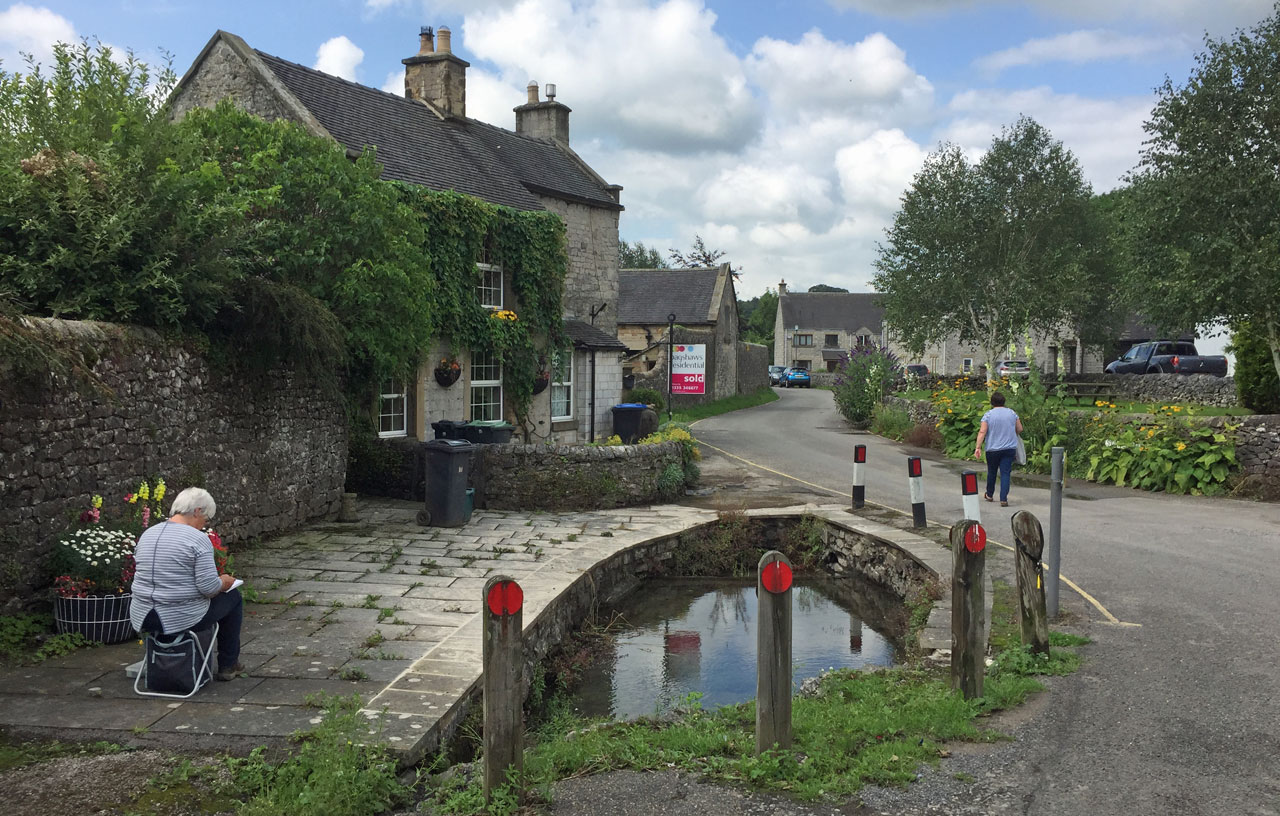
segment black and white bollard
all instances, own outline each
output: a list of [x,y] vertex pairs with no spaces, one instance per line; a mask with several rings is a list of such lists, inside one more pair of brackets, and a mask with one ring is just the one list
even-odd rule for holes
[[980,523],[980,507],[978,497],[978,477],[975,471],[966,470],[961,473],[962,487],[962,501],[964,518]]
[[923,488],[921,457],[908,457],[908,477],[913,518],[913,527],[922,528],[926,526],[926,519]]
[[854,454],[852,494],[852,508],[857,510],[865,506],[865,479],[866,445],[855,445]]

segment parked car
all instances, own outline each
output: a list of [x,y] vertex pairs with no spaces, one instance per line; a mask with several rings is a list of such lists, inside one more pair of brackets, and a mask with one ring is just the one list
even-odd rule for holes
[[929,371],[926,365],[922,364],[909,364],[904,366],[902,375],[906,378],[924,378],[929,376]]
[[996,365],[995,370],[996,376],[1028,376],[1031,371],[1029,363],[1023,360],[1001,360]]
[[807,388],[811,387],[811,379],[808,371],[804,369],[792,367],[787,369],[784,373],[782,383],[783,387],[802,387]]
[[1134,345],[1118,359],[1108,364],[1104,369],[1105,373],[1113,374],[1124,373],[1144,374],[1163,373],[1187,374],[1200,373],[1222,377],[1226,375],[1228,366],[1226,357],[1222,355],[1199,356],[1193,343],[1169,341],[1154,341]]
[[785,366],[777,365],[770,365],[768,368],[769,384],[772,386],[781,384],[784,372],[787,370]]

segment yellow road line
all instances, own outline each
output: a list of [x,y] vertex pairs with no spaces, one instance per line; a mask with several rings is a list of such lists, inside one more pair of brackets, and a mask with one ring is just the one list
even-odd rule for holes
[[[726,456],[758,469],[827,493],[847,498],[846,493],[807,481],[775,469],[762,465],[700,440],[695,440],[699,444]],[[1139,627],[1141,624],[1120,621],[1095,598],[1067,577],[1059,572],[1059,579],[1093,606],[1112,624],[1123,626]],[[896,508],[867,500],[866,504],[902,514],[905,512]],[[988,542],[1014,553],[1015,548],[988,537]],[[935,521],[928,521],[930,525],[946,528],[949,526]]]

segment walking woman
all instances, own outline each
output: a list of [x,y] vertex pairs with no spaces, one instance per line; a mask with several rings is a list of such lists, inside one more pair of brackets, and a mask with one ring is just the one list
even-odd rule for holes
[[1008,506],[1008,496],[1010,487],[1011,471],[1015,459],[1019,436],[1023,430],[1022,422],[1015,412],[1005,406],[1006,398],[1000,391],[991,393],[990,402],[992,408],[983,415],[976,441],[974,455],[976,460],[982,460],[984,438],[986,442],[987,483],[984,498],[988,502],[993,501],[997,470],[1000,478],[1000,506]]

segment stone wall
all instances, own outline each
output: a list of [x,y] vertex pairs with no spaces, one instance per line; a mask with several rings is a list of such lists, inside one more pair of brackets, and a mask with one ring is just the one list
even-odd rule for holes
[[198,353],[165,340],[153,331],[94,323],[34,319],[33,323],[82,353],[82,359],[99,381],[98,386],[52,377],[40,387],[0,380],[0,601],[29,596],[47,581],[42,562],[53,542],[98,493],[104,497],[104,515],[110,516],[143,479],[166,478],[169,500],[185,486],[204,485],[218,502],[216,528],[229,542],[282,531],[337,510],[343,489],[347,451],[347,425],[341,394],[332,386],[280,373],[254,380],[228,375],[212,368]]
[[1239,403],[1233,378],[1199,374],[1186,375],[1172,374],[1120,374],[1085,377],[1066,377],[1067,380],[1081,380],[1113,382],[1118,396],[1128,400],[1144,402],[1177,403],[1192,403],[1224,407],[1235,406]]
[[738,342],[737,347],[738,360],[737,377],[737,394],[751,394],[770,385],[768,377],[769,354],[767,346],[754,343]]
[[1228,422],[1239,425],[1236,432],[1237,444],[1236,453],[1239,469],[1245,481],[1242,486],[1246,492],[1274,500],[1280,500],[1280,415],[1259,415],[1241,418],[1215,418],[1212,424],[1219,425]]
[[681,445],[675,441],[647,445],[611,446],[487,445],[480,446],[479,463],[482,472],[477,481],[477,494],[483,494],[483,506],[493,509],[585,510],[657,503],[672,497],[662,495],[658,487],[659,478],[669,466],[681,467]]

